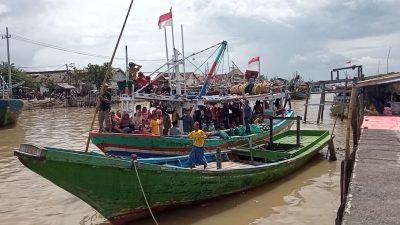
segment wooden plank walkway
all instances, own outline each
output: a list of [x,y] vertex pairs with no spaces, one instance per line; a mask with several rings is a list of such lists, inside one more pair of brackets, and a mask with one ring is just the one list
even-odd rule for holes
[[350,186],[344,215],[342,224],[348,225],[389,224],[400,224],[400,124],[400,117],[366,117],[363,124],[364,128],[360,140],[359,147],[357,151],[355,165]]

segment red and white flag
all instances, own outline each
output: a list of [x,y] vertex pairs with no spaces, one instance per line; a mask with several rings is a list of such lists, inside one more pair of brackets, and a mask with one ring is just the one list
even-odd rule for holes
[[248,62],[248,66],[247,70],[252,71],[259,71],[260,61],[260,57],[258,56],[256,57],[251,58]]
[[158,23],[159,29],[162,29],[167,26],[172,26],[172,13],[171,11],[167,13],[160,16],[159,19]]

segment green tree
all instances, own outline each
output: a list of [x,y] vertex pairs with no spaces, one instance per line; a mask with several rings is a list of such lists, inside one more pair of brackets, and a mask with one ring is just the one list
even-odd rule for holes
[[[106,74],[108,66],[108,63],[104,63],[103,65],[92,64],[88,64],[88,65],[85,69],[89,80],[87,81],[93,83],[94,83],[99,90]],[[110,79],[110,76],[107,80],[107,83]]]
[[66,79],[68,80],[70,84],[77,86],[78,86],[82,83],[90,82],[88,75],[85,69],[78,69],[75,67],[73,67],[72,70],[68,71],[66,75]]
[[[12,83],[15,84],[20,82],[24,82],[23,86],[30,87],[34,87],[38,85],[33,81],[32,77],[24,72],[23,70],[16,68],[14,64],[11,64]],[[2,75],[7,83],[8,83],[8,63],[4,62],[1,62],[0,65],[0,75]]]

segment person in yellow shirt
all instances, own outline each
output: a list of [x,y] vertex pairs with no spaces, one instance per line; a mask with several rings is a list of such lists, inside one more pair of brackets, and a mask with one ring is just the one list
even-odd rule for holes
[[189,138],[193,139],[193,145],[192,150],[189,156],[188,162],[191,168],[195,168],[196,164],[203,165],[205,170],[207,166],[207,162],[204,156],[204,146],[205,138],[209,136],[212,133],[208,133],[203,131],[199,129],[199,122],[196,121],[193,125],[193,131],[191,131],[188,135]]
[[152,117],[152,118],[149,123],[149,126],[151,134],[156,135],[160,135],[160,120],[158,118],[157,114],[153,114]]

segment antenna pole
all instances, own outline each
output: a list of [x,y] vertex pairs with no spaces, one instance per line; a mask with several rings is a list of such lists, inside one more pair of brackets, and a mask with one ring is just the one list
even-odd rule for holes
[[389,73],[388,70],[388,64],[391,50],[391,47],[389,47],[389,49],[387,59],[387,75]]
[[[10,99],[12,96],[12,88],[11,71],[11,65],[10,58],[9,43],[9,39],[12,37],[9,35],[8,28],[7,26],[6,29],[6,35],[1,37],[3,38],[1,39],[6,39],[7,43],[7,52],[8,68],[8,82],[9,84],[8,91],[9,92],[8,95]],[[3,91],[4,93],[4,90]]]

